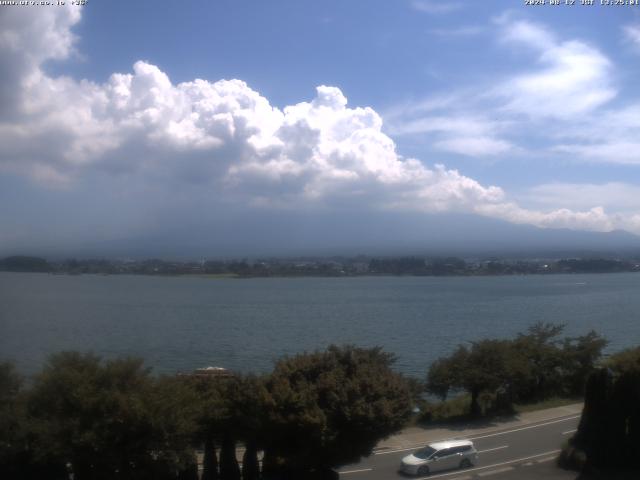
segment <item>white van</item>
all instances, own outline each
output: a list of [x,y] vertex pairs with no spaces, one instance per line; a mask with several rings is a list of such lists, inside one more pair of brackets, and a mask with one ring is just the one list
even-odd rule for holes
[[478,455],[473,443],[469,440],[452,440],[429,444],[429,445],[403,458],[401,464],[401,471],[408,474],[415,475],[427,475],[433,472],[457,468],[467,468],[476,464]]

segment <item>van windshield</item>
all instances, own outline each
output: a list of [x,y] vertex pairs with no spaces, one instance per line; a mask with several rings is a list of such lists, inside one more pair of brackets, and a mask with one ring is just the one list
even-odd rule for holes
[[420,459],[428,459],[436,450],[430,447],[426,447],[422,449],[415,452],[414,451],[414,456]]

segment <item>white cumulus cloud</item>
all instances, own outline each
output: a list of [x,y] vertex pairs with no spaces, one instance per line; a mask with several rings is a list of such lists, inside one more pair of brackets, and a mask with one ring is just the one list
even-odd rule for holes
[[[220,196],[251,205],[275,208],[303,208],[307,205],[326,205],[336,208],[349,204],[368,209],[394,209],[431,212],[467,212],[546,227],[566,227],[605,231],[617,225],[600,205],[579,211],[556,209],[545,212],[518,207],[498,186],[487,186],[443,165],[427,166],[419,160],[398,155],[394,141],[382,131],[383,118],[370,107],[350,107],[344,94],[337,87],[319,86],[313,99],[279,109],[241,80],[208,81],[201,79],[175,84],[159,67],[143,60],[135,63],[131,72],[116,73],[103,83],[47,75],[42,68],[44,61],[67,59],[74,51],[73,25],[78,22],[80,9],[55,8],[51,9],[15,9],[0,38],[1,72],[15,66],[8,75],[13,78],[15,95],[1,99],[6,113],[0,119],[0,170],[22,174],[46,184],[81,182],[88,175],[123,176],[163,184],[170,188],[188,188],[190,184],[204,185]],[[461,130],[467,133],[461,137],[442,136],[438,148],[481,154],[509,152],[513,145],[494,136],[502,129],[498,122],[461,117],[452,119],[433,119],[413,127],[423,131]],[[607,67],[583,45],[567,44],[548,60],[552,74],[566,75],[567,65],[579,64],[579,81],[596,78],[588,72]],[[47,33],[27,49],[22,41],[38,31]],[[580,110],[598,102],[584,100]]]

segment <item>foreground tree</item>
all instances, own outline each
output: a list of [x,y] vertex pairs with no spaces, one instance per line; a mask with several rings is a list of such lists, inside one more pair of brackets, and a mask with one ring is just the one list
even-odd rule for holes
[[0,465],[6,466],[18,446],[20,434],[20,407],[18,398],[22,384],[22,378],[16,373],[14,365],[8,362],[0,363]]
[[562,349],[562,353],[561,357],[562,361],[563,383],[566,395],[575,396],[584,394],[586,382],[589,376],[595,369],[597,364],[608,341],[592,330],[585,335],[573,338],[564,339]]
[[605,363],[605,366],[617,374],[621,374],[627,372],[640,372],[640,346],[636,347],[623,350],[610,356]]
[[217,452],[217,446],[220,442],[221,436],[221,426],[222,420],[227,414],[227,404],[225,400],[221,383],[227,379],[213,376],[185,376],[182,380],[186,386],[192,390],[196,396],[197,420],[198,426],[196,436],[196,442],[203,446],[203,465],[202,480],[219,480],[219,474]]
[[[258,444],[261,433],[262,418],[266,415],[264,398],[267,394],[262,381],[255,377],[236,375],[200,375],[184,377],[183,381],[191,387],[198,397],[199,421],[198,438],[200,443],[204,445],[203,480],[240,480],[241,472],[236,456],[236,445],[239,440],[245,444],[245,451],[241,478],[255,480],[259,474],[257,456]],[[219,461],[217,456],[219,450]]]
[[273,475],[273,470],[285,471],[294,478],[331,478],[334,467],[359,460],[361,456],[369,455],[378,441],[403,427],[410,415],[412,405],[410,388],[405,378],[390,369],[395,357],[378,348],[364,349],[351,346],[340,347],[330,346],[327,351],[299,355],[279,361],[267,382],[267,387],[273,400],[273,405],[268,420],[269,442],[265,449],[266,475]]
[[231,430],[227,430],[224,434],[222,440],[220,458],[220,480],[240,480],[241,476],[240,468],[236,456],[236,434]]
[[121,359],[104,362],[97,356],[67,352],[52,356],[40,375],[36,377],[29,399],[29,414],[34,424],[35,440],[39,451],[45,453],[62,465],[70,464],[76,480],[92,479],[107,479],[168,478],[176,478],[179,472],[193,465],[193,453],[189,445],[194,425],[184,407],[194,400],[172,380],[154,381],[139,359]]
[[[618,371],[604,368],[591,374],[587,383],[584,408],[577,432],[570,442],[570,446],[565,449],[561,458],[565,465],[573,466],[580,462],[580,467],[588,469],[593,467],[606,471],[626,469],[634,473],[630,478],[640,478],[640,468],[637,463],[640,453],[640,363],[634,368],[634,362],[627,364],[629,350],[616,360],[625,359],[624,368]],[[582,456],[586,457],[586,463],[575,461]]]
[[26,415],[23,391],[23,379],[17,373],[13,364],[6,362],[0,364],[0,478],[14,479],[12,478],[28,479],[45,477],[55,479],[64,477],[66,470],[62,464],[51,464],[46,457],[32,448],[29,422]]
[[[146,408],[153,423],[153,430],[149,433],[154,436],[155,440],[150,446],[154,447],[151,453],[157,470],[169,472],[169,477],[173,478],[173,471],[177,471],[180,480],[197,480],[198,476],[197,460],[193,446],[197,434],[199,414],[198,399],[193,389],[186,387],[182,380],[174,376],[164,376],[153,380],[151,389],[147,398]],[[158,472],[157,477],[163,476]]]
[[266,386],[266,377],[258,377],[251,375],[238,377],[237,389],[234,390],[234,416],[231,427],[236,433],[238,439],[244,443],[245,450],[242,461],[242,480],[257,480],[260,475],[258,459],[258,450],[265,447],[268,443],[271,434],[266,430],[266,418],[269,412],[273,410],[274,406],[273,400]]

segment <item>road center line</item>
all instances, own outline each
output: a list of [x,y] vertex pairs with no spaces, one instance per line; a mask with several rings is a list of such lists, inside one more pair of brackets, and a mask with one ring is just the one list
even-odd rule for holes
[[[488,469],[525,461],[558,453],[561,451],[559,449],[525,457],[524,457],[495,464],[479,467],[468,469],[465,470],[465,473],[470,473],[469,472]],[[429,480],[434,478],[438,478],[447,477],[453,475],[458,475],[460,474],[459,470],[454,472],[447,473],[436,475],[431,475],[427,477],[420,477],[415,480]]]
[[519,428],[506,431],[474,437],[470,438],[470,440],[474,440],[492,437],[525,430],[549,425],[575,419],[580,417],[580,415],[576,415],[574,416],[568,417],[561,419],[534,425]]
[[505,446],[501,446],[488,449],[479,451],[477,452],[478,454],[503,449],[508,448],[508,445],[503,445]]
[[541,458],[536,460],[537,463],[542,463],[551,461],[556,460],[556,456],[549,456],[551,457]]
[[571,430],[567,430],[569,431],[562,432],[562,435],[567,435],[573,433],[577,431],[577,429],[573,429]]
[[507,466],[499,469],[487,471],[488,472],[482,472],[477,475],[481,477],[502,473],[508,471],[513,470],[513,466]]
[[337,472],[341,475],[346,474],[358,473],[372,471],[372,468],[365,468],[367,469],[362,469],[345,471],[341,471]]
[[[567,417],[539,424],[531,425],[524,427],[506,431],[469,438],[470,440],[474,440],[496,436],[510,433],[544,426],[561,422],[575,419],[580,417],[580,415],[576,415]],[[451,437],[439,440],[431,441],[426,441],[408,448],[404,448],[385,451],[375,452],[374,455],[382,455],[414,450],[416,450],[422,446],[426,445],[428,443],[433,443],[445,441],[453,439],[459,439],[464,437]]]
[[398,449],[386,451],[379,452],[375,452],[374,455],[382,455],[395,453],[413,450],[416,450],[423,446],[428,442],[426,440],[425,442],[414,446],[409,448]]

